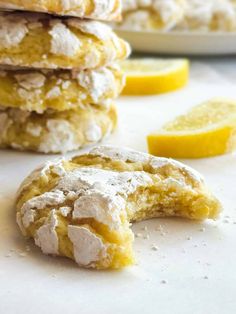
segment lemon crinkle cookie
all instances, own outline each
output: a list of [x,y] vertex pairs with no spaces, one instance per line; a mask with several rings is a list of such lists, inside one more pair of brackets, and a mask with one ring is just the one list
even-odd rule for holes
[[98,142],[111,133],[116,128],[117,118],[116,108],[111,104],[106,107],[90,105],[86,105],[72,110],[58,111],[48,110],[41,114],[35,112],[31,112],[18,109],[0,107],[0,147],[4,148],[9,147],[19,150],[27,150],[36,151],[44,153],[62,153],[78,149],[86,145]]
[[189,0],[191,1],[186,1],[184,18],[177,27],[177,29],[182,30],[191,30],[220,31],[232,31],[236,30],[236,8],[235,1],[229,0],[207,0],[209,1],[201,0]]
[[170,159],[154,157],[150,155],[127,149],[105,146],[92,149],[88,154],[77,156],[69,160],[63,159],[47,163],[35,171],[24,181],[19,189],[16,201],[18,225],[25,236],[32,237],[45,254],[59,255],[68,257],[76,261],[80,266],[100,269],[109,268],[121,268],[134,262],[134,257],[132,248],[133,234],[130,228],[130,222],[138,221],[155,217],[175,216],[193,219],[215,219],[221,208],[219,201],[209,192],[202,178],[197,172],[181,163]]
[[32,70],[12,69],[8,70],[0,68],[0,103],[2,107],[7,107],[18,108],[24,110],[42,112],[48,109],[52,109],[60,111],[76,108],[82,105],[93,104],[101,106],[105,106],[113,101],[120,93],[124,85],[124,77],[118,66],[114,65],[96,69],[80,70],[82,71],[72,70]]
[[169,30],[176,26],[179,21],[183,18],[185,0],[135,0],[131,0],[127,1],[123,0],[123,21],[119,24],[119,28],[140,30],[151,29],[158,29]]
[[127,1],[123,0],[123,12],[124,20],[117,25],[121,28],[128,29],[149,30],[147,29],[167,30],[190,30],[213,31],[234,31],[236,28],[236,4],[234,0],[166,0],[131,0]]
[[5,65],[27,67],[55,69],[59,68],[64,69],[70,69],[75,68],[80,69],[101,67],[117,60],[126,58],[130,52],[130,48],[128,44],[113,33],[110,27],[98,21],[80,20],[76,18],[58,18],[44,14],[16,13],[6,13],[0,12],[0,64]]
[[62,0],[45,0],[41,1],[35,0],[0,0],[0,8],[3,10],[18,10],[29,11],[42,12],[65,16],[68,15],[83,18],[99,19],[108,21],[109,20],[115,20],[120,18],[121,10],[121,5],[120,0]]

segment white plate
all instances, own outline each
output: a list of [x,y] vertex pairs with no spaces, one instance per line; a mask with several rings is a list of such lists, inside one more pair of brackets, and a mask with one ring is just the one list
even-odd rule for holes
[[232,54],[236,54],[236,33],[207,33],[173,32],[168,33],[158,32],[136,31],[116,30],[119,36],[127,40],[131,45],[134,51],[139,52],[157,53],[178,54],[201,55],[213,55]]

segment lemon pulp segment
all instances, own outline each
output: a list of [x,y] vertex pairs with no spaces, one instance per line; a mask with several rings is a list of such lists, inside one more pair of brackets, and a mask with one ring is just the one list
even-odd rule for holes
[[189,64],[188,60],[184,59],[174,59],[170,60],[158,59],[132,59],[121,62],[121,66],[126,74],[126,85],[123,91],[123,95],[139,95],[158,94],[176,90],[183,87],[187,84],[189,75]]
[[213,99],[205,103],[195,107],[189,112],[184,115],[177,117],[175,120],[164,125],[162,129],[152,134],[148,135],[147,139],[149,151],[152,155],[179,158],[196,158],[207,157],[224,154],[233,150],[236,144],[236,101],[224,99]]

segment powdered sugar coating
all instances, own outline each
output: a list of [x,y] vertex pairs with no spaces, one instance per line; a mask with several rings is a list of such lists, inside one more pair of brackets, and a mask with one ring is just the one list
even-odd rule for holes
[[152,181],[146,173],[142,172],[122,172],[122,173],[93,168],[79,168],[61,179],[58,184],[57,188],[61,189],[62,187],[64,191],[71,191],[71,190],[76,192],[81,189],[86,190],[80,192],[80,197],[75,201],[73,215],[74,218],[93,218],[107,225],[112,229],[117,229],[121,225],[120,216],[121,212],[124,211],[125,202],[123,198],[127,198],[129,194],[135,192],[138,187],[145,186],[152,183]]
[[47,121],[47,125],[48,133],[44,136],[38,150],[45,153],[61,151],[64,152],[76,149],[78,147],[78,143],[76,143],[75,139],[75,135],[70,125],[66,120],[61,120],[57,119],[55,120],[49,120]]
[[89,18],[103,20],[114,20],[120,18],[121,10],[121,0],[57,0],[52,1],[44,0],[46,1],[28,0],[7,0],[7,4],[5,0],[0,0],[0,8],[4,9],[13,10],[20,10],[40,12],[53,13],[51,14],[74,16],[82,18]]
[[119,26],[119,28],[124,29],[136,30],[140,30],[148,28],[148,26],[149,12],[148,12],[144,10],[140,10],[132,12],[131,12],[125,17],[123,21]]
[[105,19],[108,13],[108,12],[112,12],[113,9],[116,3],[116,1],[114,0],[95,0],[94,3],[95,4],[93,13],[92,14],[92,18],[97,19],[98,19],[100,18]]
[[152,8],[153,6],[154,11],[160,14],[161,19],[165,25],[164,29],[167,30],[172,28],[176,26],[176,24],[183,16],[184,10],[183,12],[183,7],[181,6],[181,2],[170,0],[162,1],[164,0],[154,0]]
[[54,22],[52,28],[49,32],[49,33],[52,37],[51,46],[51,52],[54,54],[58,55],[62,55],[70,57],[74,56],[77,53],[81,46],[81,43],[79,39],[63,24],[59,21],[58,22]]
[[84,227],[69,225],[68,228],[68,236],[73,244],[74,256],[77,263],[82,266],[89,267],[94,267],[93,263],[97,261],[106,256],[106,247],[103,243],[101,239],[88,229]]
[[35,244],[41,248],[44,254],[48,254],[57,255],[58,253],[58,238],[56,230],[58,223],[57,217],[55,211],[56,210],[52,210],[50,214],[50,215],[46,221],[46,223],[41,226],[36,232],[35,239]]
[[[125,42],[121,42],[117,36],[108,25],[102,23],[97,21],[91,21],[88,23],[87,21],[72,19],[68,20],[68,25],[74,27],[78,29],[82,32],[86,34],[89,34],[94,36],[100,40],[105,41],[112,41],[117,50],[118,51],[122,51],[124,45],[125,47],[126,54],[125,58],[129,56],[131,52],[131,50],[129,44]],[[111,60],[115,58],[114,55],[111,59]]]
[[89,23],[86,21],[74,19],[70,19],[69,21],[68,19],[68,25],[74,27],[78,29],[82,32],[84,33],[93,35],[99,39],[103,40],[107,40],[111,39],[112,33],[112,28],[107,25],[97,21],[90,21]]
[[47,192],[42,195],[37,196],[31,199],[24,203],[21,209],[22,218],[23,226],[27,229],[31,223],[34,222],[35,215],[37,211],[48,207],[55,206],[59,204],[61,204],[65,201],[65,197],[63,193],[58,190],[50,192]]
[[[99,169],[86,167],[76,169],[63,174],[54,188],[50,191],[34,197],[25,202],[20,209],[21,219],[17,221],[26,229],[34,222],[37,211],[48,208],[50,213],[49,217],[43,225],[36,231],[35,240],[36,244],[41,247],[45,254],[57,254],[57,238],[55,230],[57,223],[56,212],[54,208],[58,208],[65,218],[71,210],[74,221],[85,218],[92,218],[106,225],[111,229],[119,229],[121,226],[121,214],[125,216],[125,199],[139,187],[144,187],[153,182],[146,172],[122,172],[110,171]],[[96,261],[105,252],[105,248],[101,241],[96,235],[85,228],[77,226],[68,226],[68,235],[74,246],[74,255],[78,264],[86,266],[92,262]],[[73,207],[64,206],[65,200],[73,200]],[[50,171],[53,171],[53,166],[50,166]],[[31,181],[36,177],[34,176],[29,180]],[[73,197],[70,196],[73,191]],[[24,185],[21,189],[23,191]]]
[[76,9],[76,8],[82,4],[82,0],[61,0],[62,7],[64,11],[68,11]]
[[66,171],[64,167],[63,163],[65,160],[64,158],[60,158],[52,161],[48,161],[33,171],[31,173],[28,177],[25,178],[18,189],[16,197],[19,197],[23,190],[29,187],[32,183],[38,179],[43,177],[46,178],[48,173],[51,171],[53,172],[51,173],[58,175],[58,176],[62,176],[66,174]]
[[[41,195],[33,197],[23,204],[20,211],[22,219],[22,224],[25,229],[34,221],[37,211],[47,208],[52,208],[53,215],[55,216],[54,208],[59,206],[59,209],[63,207],[69,193],[75,192],[73,197],[74,201],[72,212],[73,219],[92,218],[106,225],[112,229],[118,229],[121,225],[120,215],[125,213],[124,209],[125,205],[125,199],[139,187],[149,185],[152,181],[146,172],[122,172],[122,173],[93,168],[79,168],[69,172],[63,173],[54,189]],[[56,225],[48,222],[37,231],[36,243],[45,249],[43,251],[49,253],[49,249],[43,245],[43,239],[56,235],[51,231]],[[35,178],[35,173],[30,179],[24,183],[28,186]],[[41,169],[41,173],[48,169],[48,164],[45,168]],[[61,162],[55,166],[62,168]],[[53,171],[53,165],[50,165],[50,171]],[[26,187],[23,184],[21,191]],[[43,234],[45,232],[45,238]]]
[[60,97],[61,93],[61,90],[59,86],[54,86],[46,95],[46,99],[54,99]]
[[105,68],[101,68],[99,69],[87,72],[83,71],[79,72],[77,76],[80,85],[87,89],[91,95],[92,99],[97,103],[100,98],[100,97],[106,93],[110,90],[110,89],[112,85],[115,90],[115,79],[113,74],[109,69]]
[[145,163],[149,161],[150,157],[150,155],[127,148],[123,147],[109,146],[102,145],[104,146],[99,146],[92,149],[89,153],[91,155],[95,155],[100,156],[104,158],[109,158],[113,160],[129,161],[134,162],[138,162]]
[[167,158],[159,157],[155,157],[145,153],[140,152],[127,148],[121,148],[110,146],[98,146],[90,151],[90,154],[93,155],[100,156],[104,158],[109,158],[113,160],[118,160],[125,161],[146,163],[156,170],[165,166],[169,165],[173,165],[173,166],[184,170],[195,180],[199,182],[203,182],[203,177],[194,169],[183,164],[175,160]]
[[17,16],[13,18],[8,18],[8,17],[4,15],[0,15],[0,45],[5,48],[9,48],[17,46],[24,38],[28,31],[26,24],[26,19],[17,17]]
[[100,126],[94,123],[90,123],[87,128],[86,132],[85,133],[86,139],[90,142],[97,142],[101,140],[102,138],[102,131]]

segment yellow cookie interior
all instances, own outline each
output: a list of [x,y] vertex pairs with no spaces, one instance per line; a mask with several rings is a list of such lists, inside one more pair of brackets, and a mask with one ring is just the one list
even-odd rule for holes
[[[134,263],[134,255],[132,247],[133,235],[129,223],[159,217],[182,217],[199,220],[216,218],[221,208],[219,201],[209,192],[201,178],[196,173],[185,166],[170,160],[147,156],[139,161],[132,159],[121,160],[117,157],[100,153],[94,150],[89,154],[75,157],[71,160],[55,165],[49,165],[47,169],[41,170],[27,179],[20,188],[16,204],[18,215],[22,230],[27,236],[35,238],[38,229],[44,224],[54,210],[58,220],[56,231],[59,241],[58,255],[66,256],[77,261],[75,249],[76,243],[72,243],[68,230],[71,226],[86,230],[100,243],[106,248],[106,255],[97,255],[95,260],[85,265],[79,262],[80,266],[102,269],[112,268],[118,269]],[[78,186],[84,181],[84,186],[75,199],[67,197],[60,206],[72,208],[71,212],[65,217],[61,215],[60,207],[52,205],[36,211],[34,220],[27,228],[23,225],[25,217],[24,208],[28,201],[51,191],[57,191],[61,181],[66,182],[77,182],[78,177]],[[98,193],[103,197],[105,192],[105,198],[100,198],[101,202],[105,200],[109,203],[108,211],[115,213],[114,208],[118,200],[122,202],[118,206],[120,210],[117,216],[109,216],[107,212],[103,213],[103,207],[98,203],[91,202],[91,208],[98,210],[104,215],[104,220],[99,219],[99,212],[96,211],[96,216],[92,211],[85,217],[75,217],[76,206],[78,200],[86,195],[85,202]],[[90,250],[89,246],[78,252],[82,255]],[[69,174],[78,176],[71,181],[67,181]],[[106,176],[110,176],[111,180],[103,181]],[[59,174],[63,167],[64,177]],[[117,192],[113,195],[113,189],[118,187]],[[81,203],[80,211],[85,203]],[[62,184],[62,190],[67,188]],[[88,174],[93,174],[85,179]],[[111,217],[117,217],[111,221]],[[91,184],[89,188],[86,184]],[[102,204],[106,207],[106,202]]]

